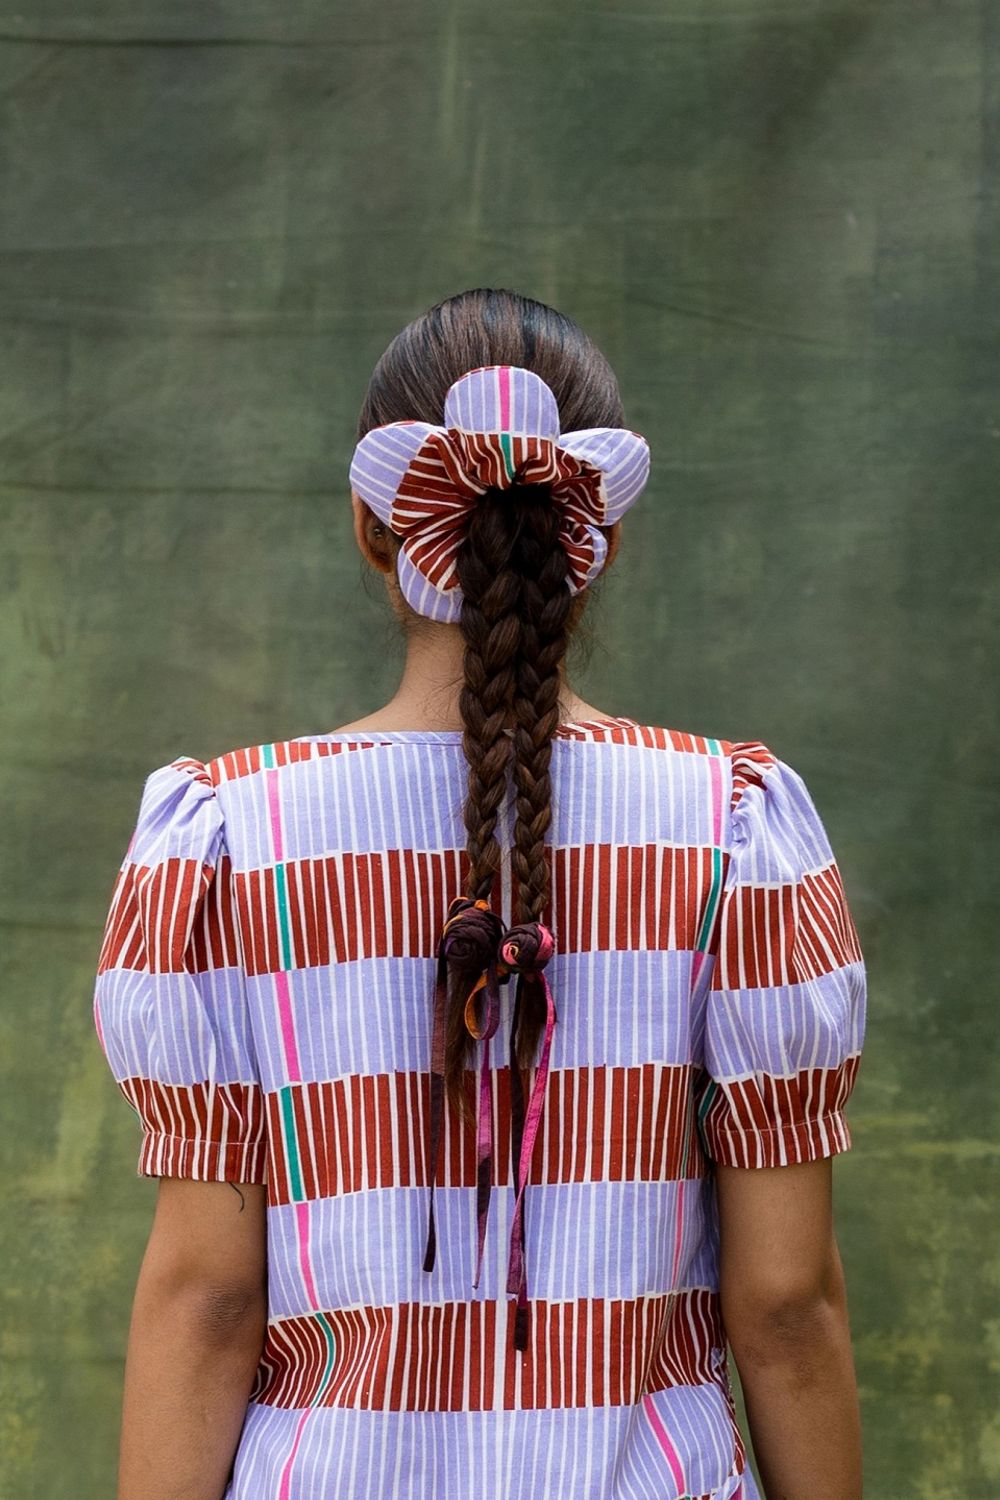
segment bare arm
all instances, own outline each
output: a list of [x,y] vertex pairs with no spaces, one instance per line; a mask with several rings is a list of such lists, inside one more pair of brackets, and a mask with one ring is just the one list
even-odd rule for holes
[[161,1178],[156,1213],[137,1284],[127,1349],[120,1456],[118,1500],[221,1500],[239,1438],[266,1327],[266,1275],[265,1188],[259,1185]]
[[720,1287],[722,1312],[743,1390],[750,1433],[767,1500],[862,1500],[861,1423],[843,1270],[834,1231],[832,1209],[832,1158],[772,1168],[716,1167],[721,1239]]

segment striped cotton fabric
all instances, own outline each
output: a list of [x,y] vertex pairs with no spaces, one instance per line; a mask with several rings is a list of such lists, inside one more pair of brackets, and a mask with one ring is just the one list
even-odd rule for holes
[[[602,1500],[759,1500],[736,1421],[718,1293],[718,1225],[713,1162],[754,1169],[832,1156],[852,1145],[844,1108],[855,1082],[865,1027],[866,972],[840,874],[816,807],[801,777],[760,742],[721,742],[617,717],[560,725],[553,748],[552,902],[543,916],[558,944],[548,970],[558,1008],[546,1102],[525,1199],[530,1331],[526,1353],[512,1348],[505,1274],[511,1212],[509,1035],[511,986],[504,984],[492,1082],[497,1139],[492,1206],[480,1288],[474,1291],[476,1151],[472,1132],[447,1118],[436,1195],[439,1247],[434,1271],[422,1271],[429,1173],[425,1144],[434,957],[441,926],[466,870],[461,809],[465,769],[459,731],[334,732],[237,750],[205,763],[186,756],[151,772],[110,903],[93,1004],[107,1064],[143,1126],[138,1173],[267,1184],[269,1320],[226,1500],[358,1500],[362,1497],[569,1496]],[[516,880],[506,859],[493,898],[510,922]],[[501,824],[509,848],[512,810]]]

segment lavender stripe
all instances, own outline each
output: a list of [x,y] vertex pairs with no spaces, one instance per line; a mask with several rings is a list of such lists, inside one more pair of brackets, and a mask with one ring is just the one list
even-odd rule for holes
[[801,984],[768,988],[708,992],[706,1013],[694,1034],[696,1048],[703,1029],[705,1062],[714,1079],[730,1081],[761,1072],[785,1078],[804,1068],[834,1067],[861,1050],[866,1021],[866,981],[864,963],[857,961]]
[[[714,1261],[703,1253],[703,1242],[713,1213],[711,1177],[688,1180],[678,1271],[673,1277],[674,1235],[678,1193],[678,1181],[530,1184],[526,1196],[528,1286],[532,1296],[554,1301],[593,1296],[596,1285],[604,1297],[631,1298],[717,1285]],[[474,1188],[438,1187],[434,1193],[439,1249],[434,1271],[426,1274],[421,1267],[427,1230],[427,1191],[421,1188],[381,1188],[316,1200],[310,1206],[312,1260],[318,1304],[326,1308],[431,1300],[491,1300],[503,1295],[514,1197],[512,1184],[494,1189],[479,1289],[474,1289],[476,1238]],[[295,1234],[295,1204],[272,1207],[274,1226],[269,1298],[272,1316],[298,1315],[312,1310],[304,1292]]]
[[224,969],[196,975],[175,973],[150,976],[140,971],[108,969],[96,979],[95,994],[102,1018],[108,1062],[118,1080],[131,1076],[149,1077],[165,1084],[189,1084],[210,1079],[216,1083],[256,1082],[258,1072],[241,969]]
[[[437,851],[466,847],[461,809],[467,769],[460,741],[437,743],[432,761],[425,743],[398,741],[372,747],[363,753],[314,758],[284,766],[277,786],[285,837],[285,861],[321,857],[344,850],[357,854],[402,846]],[[553,743],[553,820],[548,840],[555,845],[598,843],[641,845],[651,841],[703,849],[712,845],[711,758],[701,753],[557,738]],[[238,853],[235,868],[260,868],[273,862],[267,821],[260,816],[262,772],[224,783],[217,791],[228,825],[233,825]],[[501,837],[508,844],[513,831],[513,809],[509,799],[502,810]]]
[[[649,1424],[629,1406],[474,1412],[374,1412],[322,1407],[310,1413],[297,1454],[292,1479],[295,1500],[365,1500],[374,1495],[434,1494],[435,1500],[468,1500],[470,1474],[490,1474],[489,1495],[572,1495],[575,1500],[676,1500],[662,1454],[652,1451]],[[686,1451],[700,1493],[718,1492],[719,1500],[732,1500],[735,1494],[726,1477],[734,1462],[733,1443],[719,1437],[722,1394],[683,1386],[656,1398],[662,1411],[691,1434]],[[298,1425],[298,1411],[250,1404],[232,1481],[222,1500],[257,1500],[277,1492],[277,1481]],[[762,1500],[748,1469],[741,1500]],[[695,1446],[698,1431],[705,1432],[699,1448]]]
[[[552,1069],[597,1065],[632,1066],[652,1060],[677,1065],[690,1061],[690,991],[694,956],[691,951],[653,950],[602,951],[554,955],[548,970],[560,1017],[552,1039]],[[388,957],[287,972],[290,1009],[298,1042],[300,1066],[303,1080],[330,1080],[348,1075],[427,1070],[429,1054],[434,959]],[[287,1079],[284,1055],[273,1018],[277,1011],[273,975],[248,977],[247,990],[258,1046],[260,1076],[265,1090],[278,1089]],[[499,1036],[508,1036],[512,998],[510,984],[501,987]],[[503,1063],[507,1050],[502,1047],[495,1056]]]

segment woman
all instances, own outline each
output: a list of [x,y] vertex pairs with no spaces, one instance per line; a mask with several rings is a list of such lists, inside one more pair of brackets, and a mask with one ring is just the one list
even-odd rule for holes
[[445,301],[402,331],[378,362],[364,402],[351,472],[355,535],[405,632],[406,667],[392,700],[351,725],[199,761],[183,756],[150,774],[109,912],[94,1005],[108,1064],[144,1126],[138,1171],[162,1181],[136,1293],[126,1367],[119,1500],[350,1500],[355,1497],[756,1497],[727,1371],[727,1342],[739,1369],[758,1464],[771,1500],[857,1500],[861,1493],[859,1417],[842,1270],[831,1218],[831,1158],[852,1144],[845,1114],[864,1034],[865,969],[836,863],[804,781],[760,741],[724,742],[616,716],[579,698],[565,676],[565,651],[649,468],[645,440],[627,429],[609,365],[576,326],[549,308],[507,292],[473,291]]

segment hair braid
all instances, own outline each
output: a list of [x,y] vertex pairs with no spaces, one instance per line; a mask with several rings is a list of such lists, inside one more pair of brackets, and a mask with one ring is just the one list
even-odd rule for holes
[[[517,879],[518,922],[540,922],[549,903],[551,877],[545,838],[551,822],[551,776],[552,738],[559,720],[560,667],[568,646],[572,596],[567,585],[568,559],[558,537],[558,515],[545,488],[535,487],[533,504],[527,509],[517,557],[522,585],[522,644],[514,696],[515,724],[513,774],[516,792],[512,866]],[[536,985],[525,989],[523,1009],[518,1023],[517,1062],[523,1067],[530,1066],[545,1019],[544,997]]]
[[[473,899],[490,899],[503,854],[495,829],[508,784],[508,772],[513,749],[510,731],[522,637],[520,576],[512,558],[517,536],[517,508],[509,503],[509,494],[488,491],[476,506],[456,565],[463,596],[461,625],[465,646],[459,704],[464,726],[463,748],[468,764],[467,790],[463,808],[469,866],[466,891]],[[464,992],[453,991],[448,1017],[445,1079],[449,1099],[462,1115],[471,1114],[464,1089],[464,1069],[475,1044],[464,1024]]]
[[[468,763],[468,787],[463,810],[469,863],[467,894],[489,900],[503,854],[495,830],[511,770],[515,792],[515,822],[511,864],[517,881],[517,922],[540,921],[550,897],[550,871],[545,843],[551,819],[550,767],[553,736],[559,721],[560,667],[566,652],[574,600],[567,585],[568,560],[558,538],[559,519],[547,487],[535,485],[485,493],[475,508],[457,564],[463,599],[461,626],[466,645],[459,703],[464,725],[463,745]],[[464,1071],[475,1044],[463,1021],[467,987],[452,990],[447,1026],[445,1080],[449,1099],[462,1116],[472,1115],[464,1084]],[[526,987],[518,1026],[517,1061],[529,1067],[546,1017],[542,996],[535,986]],[[451,977],[465,979],[478,960],[467,955]]]

